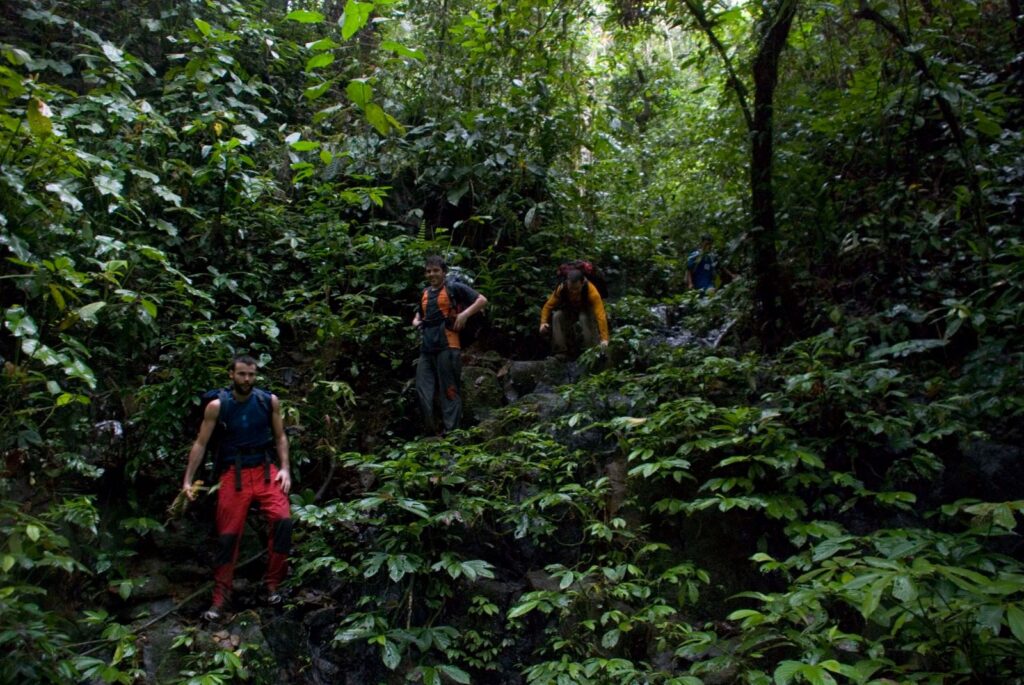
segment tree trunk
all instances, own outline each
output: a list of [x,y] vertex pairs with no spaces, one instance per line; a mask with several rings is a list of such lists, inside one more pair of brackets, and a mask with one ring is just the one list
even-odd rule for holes
[[764,28],[760,37],[760,47],[753,63],[754,91],[753,125],[751,131],[751,161],[750,174],[752,205],[752,236],[755,274],[754,298],[755,322],[760,332],[763,349],[769,352],[777,350],[783,338],[781,295],[779,274],[773,186],[773,101],[778,79],[779,58],[786,42],[796,10],[796,0],[782,0],[773,15],[766,9],[762,24]]

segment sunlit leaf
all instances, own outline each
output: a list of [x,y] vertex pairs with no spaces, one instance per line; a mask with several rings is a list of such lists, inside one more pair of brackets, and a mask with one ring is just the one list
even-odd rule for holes
[[319,23],[324,21],[325,17],[322,13],[314,11],[304,10],[294,10],[285,15],[285,20],[295,21],[301,23]]
[[331,86],[335,82],[332,80],[328,80],[317,85],[306,88],[303,92],[304,97],[309,100],[315,100],[324,94]]
[[372,87],[361,80],[352,80],[346,87],[346,93],[351,101],[361,108],[365,108],[373,99],[373,91]]
[[62,202],[74,211],[80,211],[83,207],[82,202],[65,187],[63,183],[56,182],[45,185],[46,190],[56,194]]
[[344,39],[348,39],[365,25],[374,7],[373,3],[359,2],[355,0],[348,0],[346,4],[342,20],[342,35]]
[[425,55],[422,51],[411,49],[398,42],[390,40],[386,40],[381,43],[381,48],[412,59],[421,60],[425,60]]
[[123,188],[121,181],[115,178],[102,174],[98,174],[93,180],[95,186],[101,195],[109,195],[120,196]]
[[52,133],[53,128],[52,123],[52,113],[49,107],[45,102],[38,98],[31,98],[27,108],[27,117],[31,131],[35,136],[43,137]]
[[306,72],[310,72],[316,69],[329,65],[335,61],[335,57],[333,53],[324,52],[313,56],[306,62],[305,69]]
[[99,311],[106,306],[106,302],[98,301],[78,308],[77,313],[82,320],[94,324],[98,322],[96,316]]

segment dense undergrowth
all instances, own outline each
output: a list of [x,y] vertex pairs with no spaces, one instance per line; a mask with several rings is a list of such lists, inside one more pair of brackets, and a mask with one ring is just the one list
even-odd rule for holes
[[[412,2],[280,3],[267,0],[136,3],[13,0],[0,8],[0,301],[0,469],[0,683],[132,683],[155,679],[149,628],[167,618],[141,600],[169,568],[179,630],[169,647],[175,683],[316,681],[321,648],[373,682],[679,683],[1020,683],[1024,665],[1024,576],[1019,535],[1024,358],[1020,18],[990,3],[799,5],[775,96],[777,237],[782,345],[768,355],[754,304],[747,178],[749,133],[738,105],[752,76],[751,36],[774,5],[635,2]],[[211,635],[182,594],[194,588],[204,531],[169,518],[190,440],[184,421],[201,390],[224,383],[224,362],[237,350],[254,354],[284,407],[297,479],[292,508],[299,522],[289,617],[330,616],[287,659],[257,640]],[[478,356],[503,365],[547,355],[535,321],[559,261],[585,255],[611,279],[613,338],[608,358],[586,352],[577,382],[520,398],[445,440],[420,441],[410,386],[417,339],[408,323],[426,253],[443,252],[490,300]],[[685,255],[710,230],[737,279],[709,298],[683,292]],[[238,623],[258,628],[263,617],[248,611]]]

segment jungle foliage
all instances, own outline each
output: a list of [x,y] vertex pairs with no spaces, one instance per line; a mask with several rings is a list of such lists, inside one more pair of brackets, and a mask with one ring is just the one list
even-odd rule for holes
[[[281,397],[291,438],[298,542],[291,585],[341,609],[325,648],[361,661],[376,682],[655,683],[1020,683],[1024,665],[1024,559],[1019,541],[1024,313],[1023,20],[1018,3],[880,0],[818,4],[791,0],[721,3],[692,0],[443,0],[157,0],[10,0],[0,7],[0,362],[0,531],[0,683],[146,682],[145,630],[162,617],[139,615],[146,559],[160,558],[191,437],[182,428],[199,391],[223,384],[227,359],[237,351],[259,357],[266,385]],[[584,353],[585,376],[544,400],[526,398],[441,441],[418,440],[410,385],[418,340],[408,322],[422,283],[422,256],[442,252],[490,299],[482,347],[504,360],[544,356],[535,320],[559,262],[581,256],[599,263],[612,281],[610,359]],[[188,628],[169,649],[182,655],[173,683],[276,682],[281,670],[263,644],[213,644],[201,628]],[[684,292],[686,255],[708,231],[737,279],[707,298]],[[687,346],[668,344],[664,312],[694,336]],[[299,683],[315,666],[299,653],[287,677]]]

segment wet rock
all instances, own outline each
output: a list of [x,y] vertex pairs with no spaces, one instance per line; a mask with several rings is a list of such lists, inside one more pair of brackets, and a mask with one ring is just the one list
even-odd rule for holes
[[462,377],[463,409],[466,419],[473,421],[480,421],[488,418],[499,408],[503,405],[504,398],[502,386],[498,379],[496,370],[482,366],[463,366]]
[[968,440],[961,446],[962,456],[958,463],[948,466],[942,479],[939,500],[950,501],[965,498],[976,498],[992,502],[1024,499],[1024,448],[1016,445],[1001,444],[983,440]]
[[569,408],[569,402],[559,394],[551,393],[532,393],[521,398],[518,403],[520,407],[535,415],[537,420],[546,421],[556,418],[565,414]]
[[564,361],[551,357],[546,359],[537,361],[515,361],[510,363],[504,375],[504,384],[505,396],[508,401],[513,402],[525,395],[536,392],[545,392],[571,381],[570,365]]
[[[184,662],[185,652],[172,649],[173,642],[185,632],[185,626],[172,615],[148,627],[140,636],[139,644],[141,649],[142,666],[146,675],[145,682],[150,683],[172,682],[180,677],[180,672],[185,666]],[[155,617],[163,615],[174,608],[174,602],[169,598],[146,605],[141,613],[146,617],[140,621],[140,625],[144,625]]]

